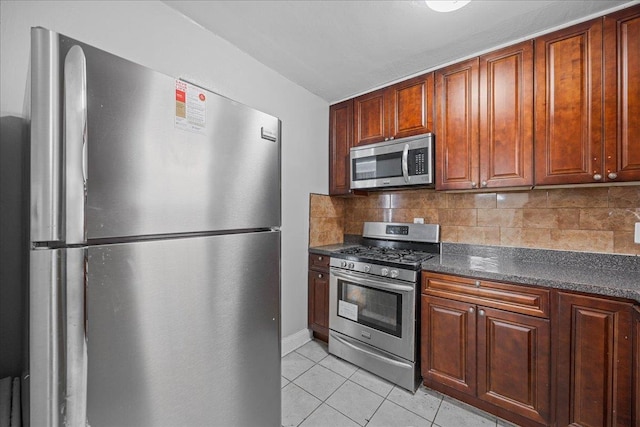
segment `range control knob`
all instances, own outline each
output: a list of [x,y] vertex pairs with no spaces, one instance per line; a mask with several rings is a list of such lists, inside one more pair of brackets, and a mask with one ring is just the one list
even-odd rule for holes
[[364,265],[364,272],[368,273],[369,271],[370,273],[371,267],[370,265]]
[[388,268],[382,268],[381,271],[381,275],[384,276],[388,276],[389,272]]
[[391,277],[393,278],[397,278],[399,274],[398,270],[391,270]]
[[345,261],[341,261],[341,267],[344,268],[347,266],[347,262]]
[[350,269],[353,269],[354,268],[354,264],[355,263],[351,262],[348,264],[348,268]]

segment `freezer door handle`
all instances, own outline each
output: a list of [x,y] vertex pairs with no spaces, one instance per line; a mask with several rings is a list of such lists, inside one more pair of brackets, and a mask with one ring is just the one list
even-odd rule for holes
[[68,52],[65,58],[64,69],[65,91],[64,95],[65,131],[65,238],[66,244],[81,244],[86,241],[85,222],[86,189],[87,181],[87,102],[86,61],[85,54],[80,46],[75,45]]
[[31,115],[30,134],[31,132],[30,167],[31,190],[30,201],[31,222],[30,240],[34,242],[47,242],[60,241],[62,237],[61,198],[62,191],[61,168],[62,163],[60,117],[59,54],[59,36],[55,33],[38,27],[31,30],[31,98],[30,103]]

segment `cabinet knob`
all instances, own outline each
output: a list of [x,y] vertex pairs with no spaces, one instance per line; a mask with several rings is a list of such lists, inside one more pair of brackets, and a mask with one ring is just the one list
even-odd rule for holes
[[613,172],[610,172],[608,175],[608,179],[613,180],[615,180],[617,178],[617,174]]
[[478,287],[480,287],[480,281],[478,280],[475,281],[475,286]]
[[602,179],[602,175],[600,174],[594,174],[593,177],[594,180],[599,181]]
[[479,309],[479,314],[480,316],[484,316],[485,315],[485,311],[481,309],[480,311]]
[[477,183],[475,182],[471,182],[471,184],[472,188],[476,188],[477,187]]
[[470,307],[468,311],[469,311],[469,313],[473,314],[475,310],[474,307]]
[[488,184],[486,183],[488,182],[483,180],[481,183],[481,186],[484,188],[486,188]]
[[388,139],[393,140],[394,140],[394,137],[393,136]]
[[318,278],[321,278],[319,279],[323,278],[323,274],[319,273],[321,274],[318,274]]
[[390,139],[386,137],[385,138],[384,140],[387,141]]
[[323,259],[322,255],[321,257],[320,255],[318,258],[319,261],[322,261]]

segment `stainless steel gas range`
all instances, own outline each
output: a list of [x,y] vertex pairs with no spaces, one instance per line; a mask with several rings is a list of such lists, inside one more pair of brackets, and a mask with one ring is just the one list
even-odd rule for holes
[[367,222],[364,226],[362,245],[351,247],[332,253],[330,261],[330,279],[329,352],[413,392],[417,389],[420,382],[418,332],[420,275],[421,263],[439,253],[439,224],[418,224]]

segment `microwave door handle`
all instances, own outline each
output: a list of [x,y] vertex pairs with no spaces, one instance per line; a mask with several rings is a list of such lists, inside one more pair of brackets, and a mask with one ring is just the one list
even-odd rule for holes
[[408,162],[408,160],[409,144],[405,144],[404,147],[402,157],[402,171],[404,179],[406,183],[409,183]]

